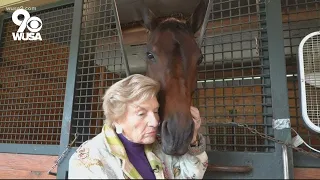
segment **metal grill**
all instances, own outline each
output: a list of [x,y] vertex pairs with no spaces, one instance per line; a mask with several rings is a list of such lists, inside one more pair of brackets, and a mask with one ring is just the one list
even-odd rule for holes
[[[102,106],[102,98],[105,92],[105,90],[113,84],[126,76],[127,67],[125,64],[125,56],[122,45],[120,26],[117,14],[115,3],[113,0],[107,0],[103,1],[97,0],[85,0],[83,4],[83,10],[80,42],[77,71],[75,95],[72,124],[71,135],[76,133],[79,135],[75,144],[75,146],[79,146],[85,141],[92,138],[100,132],[103,125],[104,117]],[[70,141],[73,141],[73,136],[71,136]]]
[[307,113],[312,123],[317,126],[320,127],[320,96],[320,82],[320,35],[316,35],[307,40],[303,48],[305,80],[306,81],[305,86],[306,90],[307,108]]
[[273,150],[274,144],[250,132],[246,129],[225,124],[227,122],[245,123],[261,132],[267,135],[273,135],[271,124],[272,118],[270,82],[269,71],[268,50],[266,44],[267,40],[265,32],[266,25],[265,12],[265,1],[247,0],[216,0],[212,2],[212,7],[204,37],[202,47],[202,51],[204,55],[204,62],[199,66],[198,81],[198,92],[195,101],[197,101],[199,109],[204,120],[203,125],[206,130],[207,139],[209,150],[230,151],[260,151],[269,152]]
[[2,52],[0,58],[0,143],[37,144],[59,144],[60,138],[63,109],[69,50],[69,46],[71,35],[71,29],[73,9],[72,5],[50,9],[43,11],[29,14],[32,16],[37,16],[42,20],[43,26],[40,31],[43,41],[13,41],[12,32],[16,32],[18,28],[11,19],[5,19],[3,26],[3,33],[1,37],[0,52]]
[[[304,126],[300,111],[299,89],[297,75],[297,61],[298,47],[301,40],[308,34],[315,31],[319,31],[320,21],[320,3],[316,1],[312,0],[281,0],[282,8],[283,27],[284,33],[284,44],[287,70],[289,102],[291,125],[300,135],[304,140],[307,143],[313,147],[319,149],[320,147],[320,138],[318,135],[311,132]],[[309,148],[301,146],[306,150],[310,150]]]

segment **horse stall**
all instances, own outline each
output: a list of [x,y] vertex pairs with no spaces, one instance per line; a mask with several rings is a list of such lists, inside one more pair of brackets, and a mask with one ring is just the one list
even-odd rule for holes
[[[102,97],[106,89],[122,78],[135,73],[145,74],[145,62],[146,44],[148,32],[141,25],[141,19],[134,9],[141,5],[139,0],[86,0],[42,1],[32,0],[20,2],[13,5],[7,0],[7,6],[0,6],[0,11],[9,6],[36,6],[36,10],[29,10],[30,15],[40,17],[43,25],[41,31],[42,41],[14,41],[11,34],[19,29],[11,20],[12,12],[8,9],[1,14],[0,21],[0,178],[68,178],[68,160],[73,152],[85,141],[100,133],[104,118],[102,110]],[[193,96],[193,104],[199,108],[203,121],[201,131],[206,137],[209,166],[204,178],[225,179],[233,178],[240,179],[274,178],[279,179],[308,179],[317,178],[320,173],[320,156],[304,145],[294,148],[290,146],[292,138],[296,136],[293,129],[313,148],[320,149],[320,135],[307,130],[301,118],[297,60],[297,52],[300,41],[309,33],[319,30],[320,24],[320,2],[313,0],[209,0],[204,23],[201,29],[196,35],[204,57],[203,61],[198,67],[197,89]],[[161,1],[152,0],[143,2],[160,18],[173,16],[179,18],[189,17],[199,1],[186,2],[181,0]]]

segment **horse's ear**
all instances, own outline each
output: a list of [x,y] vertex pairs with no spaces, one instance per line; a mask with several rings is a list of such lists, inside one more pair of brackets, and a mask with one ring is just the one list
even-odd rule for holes
[[198,4],[193,13],[187,21],[187,22],[191,28],[193,32],[194,33],[195,33],[199,30],[202,25],[204,21],[205,16],[207,8],[207,2],[206,4],[205,0],[200,0],[199,4]]
[[154,30],[157,26],[156,16],[154,14],[144,3],[140,1],[141,3],[140,2],[140,7],[136,10],[142,19],[143,21],[143,26],[149,30],[150,31]]
[[143,8],[143,12],[142,16],[144,24],[143,25],[150,31],[154,30],[157,26],[157,23],[156,18],[152,11],[151,10],[147,8]]

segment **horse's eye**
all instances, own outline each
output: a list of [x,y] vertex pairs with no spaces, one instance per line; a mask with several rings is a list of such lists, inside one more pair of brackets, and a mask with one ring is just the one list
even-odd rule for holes
[[198,60],[197,63],[199,66],[203,61],[203,55],[201,55]]
[[147,58],[152,61],[154,61],[155,60],[154,55],[149,52],[147,52]]

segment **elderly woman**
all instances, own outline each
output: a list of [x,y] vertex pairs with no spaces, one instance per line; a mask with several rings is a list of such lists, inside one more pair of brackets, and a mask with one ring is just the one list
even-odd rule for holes
[[159,124],[159,118],[158,111],[159,105],[156,97],[160,87],[158,83],[150,78],[142,75],[136,74],[128,77],[116,83],[107,90],[103,98],[103,109],[106,120],[101,133],[92,139],[83,143],[72,156],[69,162],[69,178],[73,179],[86,178],[91,179],[95,178],[104,179],[165,179],[182,179],[191,178],[202,179],[206,170],[208,158],[205,149],[205,144],[204,137],[198,131],[201,123],[199,111],[194,107],[189,108],[196,124],[194,132],[195,135],[190,145],[188,152],[181,156],[171,156],[162,152],[160,143],[157,139],[157,131]]

